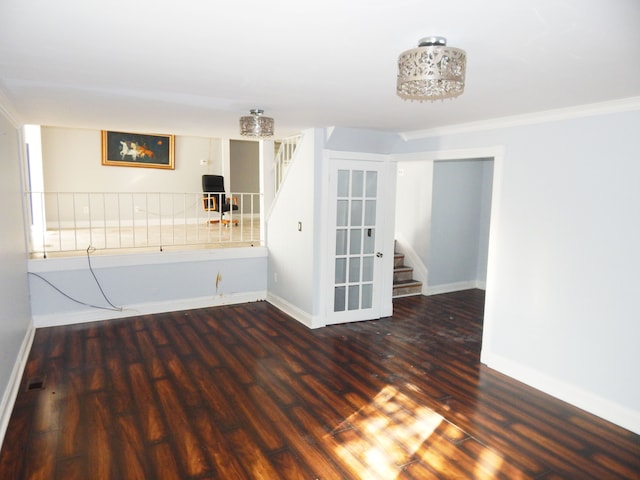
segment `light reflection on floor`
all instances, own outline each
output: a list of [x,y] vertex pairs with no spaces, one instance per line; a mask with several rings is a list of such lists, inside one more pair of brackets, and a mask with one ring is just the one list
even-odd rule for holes
[[[387,385],[376,396],[373,401],[354,412],[328,434],[335,446],[335,452],[357,478],[390,480],[398,477],[405,468],[411,470],[412,463],[423,462],[434,474],[443,473],[445,478],[457,476],[451,462],[464,461],[469,474],[469,464],[472,464],[472,478],[493,478],[503,462],[499,454],[480,444],[432,409],[418,403],[395,386]],[[473,459],[468,452],[459,451],[458,445],[468,440],[475,445],[470,450],[479,452]],[[407,390],[418,390],[414,385],[407,385]]]

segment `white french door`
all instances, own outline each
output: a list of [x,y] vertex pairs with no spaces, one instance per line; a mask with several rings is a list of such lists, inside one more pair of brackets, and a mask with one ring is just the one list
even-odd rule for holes
[[329,183],[329,188],[331,203],[329,207],[329,246],[330,260],[329,277],[333,286],[329,301],[327,323],[331,324],[379,318],[381,309],[382,250],[381,245],[384,237],[378,228],[382,223],[382,210],[379,200],[381,196],[380,184],[383,170],[379,162],[352,160],[339,160],[332,165]]

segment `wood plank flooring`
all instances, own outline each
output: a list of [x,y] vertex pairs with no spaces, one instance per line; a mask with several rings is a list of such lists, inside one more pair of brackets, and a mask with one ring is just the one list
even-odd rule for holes
[[479,364],[484,292],[473,290],[429,297],[407,297],[394,300],[394,317],[310,331],[265,302],[38,329],[0,457],[0,479],[375,479],[503,478],[640,479],[640,437],[514,381]]

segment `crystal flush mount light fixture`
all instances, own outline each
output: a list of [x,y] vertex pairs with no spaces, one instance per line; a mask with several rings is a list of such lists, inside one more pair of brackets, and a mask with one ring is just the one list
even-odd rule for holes
[[274,122],[273,118],[262,116],[264,110],[258,109],[251,109],[250,111],[251,115],[247,116],[242,116],[240,119],[240,133],[242,136],[263,138],[273,136],[274,132]]
[[421,39],[418,48],[411,49],[404,52],[398,58],[397,95],[406,100],[430,101],[456,97],[462,94],[464,90],[466,67],[466,54],[463,50],[446,46],[446,38],[434,36]]

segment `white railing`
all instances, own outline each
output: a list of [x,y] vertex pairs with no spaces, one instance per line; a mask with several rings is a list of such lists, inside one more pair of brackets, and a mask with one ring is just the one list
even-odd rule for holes
[[280,146],[277,152],[274,160],[275,180],[275,192],[277,192],[285,176],[286,171],[292,160],[296,147],[302,136],[303,135],[297,135],[295,136],[287,137],[281,141]]
[[204,209],[203,192],[189,193],[131,192],[26,192],[26,202],[30,216],[30,253],[32,257],[43,257],[56,252],[76,252],[85,251],[89,248],[100,250],[150,248],[160,250],[170,247],[183,248],[189,246],[215,247],[226,246],[261,246],[260,207],[261,194],[228,192],[227,199],[237,199],[238,209],[224,213],[222,223],[220,212]]

